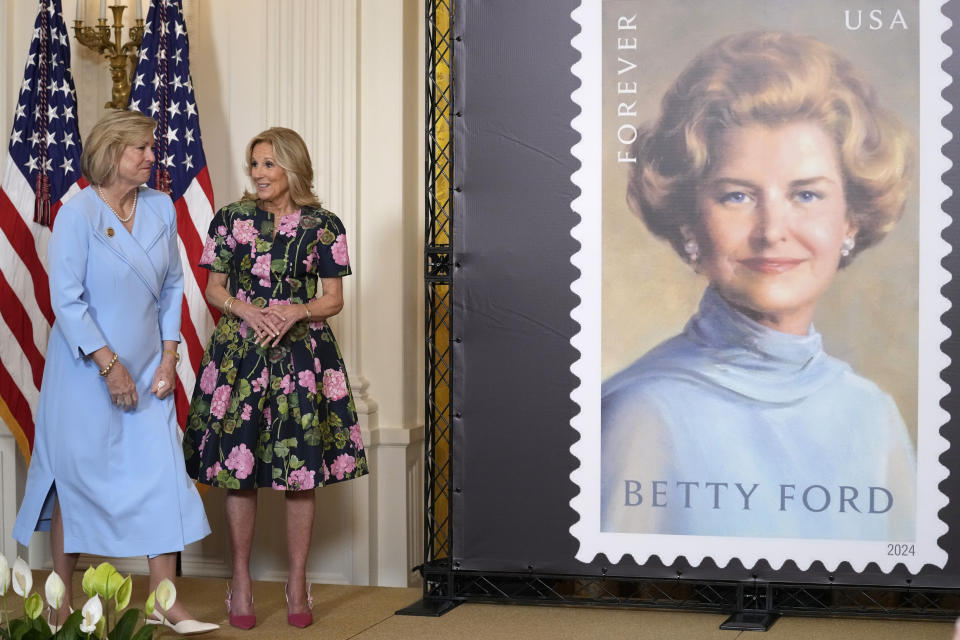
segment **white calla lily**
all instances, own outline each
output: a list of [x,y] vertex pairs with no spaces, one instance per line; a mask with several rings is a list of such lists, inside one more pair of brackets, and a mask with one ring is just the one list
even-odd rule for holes
[[102,604],[98,596],[94,595],[85,603],[82,609],[82,616],[79,630],[84,633],[91,633],[95,631],[98,624],[103,615],[103,609]]
[[29,596],[33,584],[32,573],[26,562],[18,556],[13,565],[13,573],[12,582],[14,592],[24,598]]
[[175,586],[171,580],[164,578],[158,585],[156,589],[156,604],[165,612],[171,608],[175,602],[177,594]]
[[10,585],[10,569],[6,557],[2,554],[0,554],[0,596],[5,596]]
[[61,607],[65,593],[65,585],[63,581],[56,572],[51,572],[48,577],[45,583],[45,594],[46,600],[52,609],[58,609]]

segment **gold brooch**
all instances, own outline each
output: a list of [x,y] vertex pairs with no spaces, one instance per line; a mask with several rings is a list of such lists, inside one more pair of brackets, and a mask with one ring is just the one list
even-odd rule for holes
[[112,238],[114,235],[114,230],[112,227],[108,227],[106,230],[106,232],[107,236]]

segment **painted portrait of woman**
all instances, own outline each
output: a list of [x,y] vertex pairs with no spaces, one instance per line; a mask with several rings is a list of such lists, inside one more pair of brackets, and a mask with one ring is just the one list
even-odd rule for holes
[[658,117],[638,130],[628,184],[628,203],[650,233],[666,242],[707,285],[696,312],[679,332],[603,381],[601,405],[601,528],[604,532],[897,541],[914,537],[916,494],[916,451],[894,398],[841,359],[826,352],[813,320],[819,304],[839,273],[887,236],[902,216],[913,173],[913,139],[896,114],[884,107],[863,75],[834,48],[814,38],[781,31],[753,31],[724,37],[699,53],[663,96]]

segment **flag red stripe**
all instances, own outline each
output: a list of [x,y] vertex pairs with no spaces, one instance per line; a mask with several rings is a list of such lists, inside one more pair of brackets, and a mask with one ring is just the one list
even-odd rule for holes
[[3,232],[31,275],[33,281],[35,300],[38,308],[51,325],[55,322],[48,289],[47,273],[39,258],[33,236],[4,190],[0,187],[0,232]]
[[[0,393],[11,414],[17,422],[22,436],[27,440],[32,450],[34,440],[34,423],[30,407],[28,402],[0,360]],[[29,463],[29,452],[24,452],[25,457]]]
[[198,335],[196,328],[193,324],[190,316],[186,299],[184,296],[181,312],[181,332],[186,342],[187,349],[191,363],[198,365],[202,357],[203,351],[203,346]]
[[0,271],[0,302],[0,314],[18,342],[24,355],[31,365],[34,383],[38,390],[41,385],[44,362],[44,358],[35,344],[33,333],[33,325],[18,296],[10,286],[5,276]]
[[[194,278],[201,293],[205,291],[208,275],[208,270],[198,266],[203,249],[203,243],[190,215],[189,208],[183,197],[174,203],[177,213],[177,222],[178,234],[183,243],[186,255],[190,263],[188,266],[194,274]],[[213,311],[208,302],[207,307]]]
[[[188,258],[192,261],[190,267],[194,274],[200,292],[205,292],[209,271],[198,266],[207,229],[197,229],[191,218],[189,227],[195,231],[197,238],[196,252],[194,252],[184,239],[184,243]],[[213,204],[213,191],[208,169],[204,167],[197,175],[195,179],[208,199],[212,210]],[[184,213],[189,215],[189,210],[184,199],[178,200],[178,229],[182,229],[180,213],[180,208],[184,208]],[[212,315],[214,324],[218,321],[220,312],[207,301],[207,307]]]
[[174,202],[177,213],[177,230],[186,250],[188,256],[195,256],[198,261],[203,249],[203,242],[190,215],[190,210],[184,198],[181,198]]
[[[214,199],[212,184],[209,174],[208,168],[206,166],[196,175],[196,180],[201,187],[211,205],[212,210]],[[201,269],[203,272],[202,278],[197,280],[198,284],[203,292],[205,289],[209,272],[207,269]],[[220,315],[220,311],[208,302],[207,305],[212,315],[214,323],[218,322]],[[202,253],[202,246],[201,253],[197,253],[197,262],[199,262],[199,257]]]
[[213,207],[214,198],[212,184],[209,174],[208,168],[205,165],[196,176],[196,180],[201,187],[212,207]]

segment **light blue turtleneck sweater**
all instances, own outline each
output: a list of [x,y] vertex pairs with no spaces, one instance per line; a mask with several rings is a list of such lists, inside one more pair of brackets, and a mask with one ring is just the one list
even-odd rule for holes
[[765,328],[729,306],[711,287],[707,289],[698,311],[681,334],[661,344],[602,384],[602,530],[614,532],[868,540],[904,542],[914,539],[916,463],[914,450],[902,419],[892,399],[872,382],[855,374],[847,364],[824,353],[820,336],[813,328],[803,337]]

